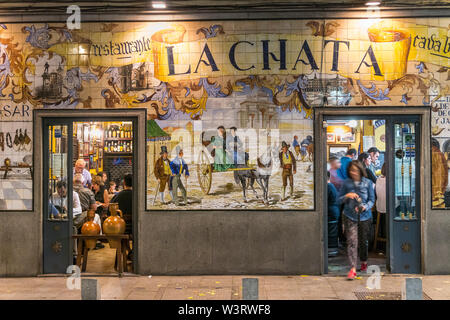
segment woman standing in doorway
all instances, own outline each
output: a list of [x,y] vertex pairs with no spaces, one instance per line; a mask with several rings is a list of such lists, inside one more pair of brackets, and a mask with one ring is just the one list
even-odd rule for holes
[[348,168],[348,172],[349,179],[346,179],[340,192],[339,201],[344,204],[343,218],[345,233],[347,241],[347,253],[351,268],[348,274],[348,279],[353,280],[356,276],[356,267],[358,255],[358,250],[361,263],[360,271],[367,271],[368,249],[368,240],[370,232],[372,220],[371,208],[373,207],[375,201],[374,188],[373,183],[367,178],[367,174],[360,161],[352,161]]

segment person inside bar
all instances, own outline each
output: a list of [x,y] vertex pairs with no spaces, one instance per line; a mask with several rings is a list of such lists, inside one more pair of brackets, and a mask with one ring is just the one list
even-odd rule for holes
[[328,256],[336,256],[338,253],[338,225],[340,213],[339,206],[337,201],[337,197],[338,193],[335,187],[331,182],[330,179],[331,176],[329,171],[327,171],[328,182],[327,187],[328,195],[327,199],[328,199],[327,203],[328,207]]
[[88,189],[91,185],[91,175],[87,169],[86,168],[86,162],[82,159],[78,159],[75,163],[74,169],[73,172],[74,175],[78,173],[82,175],[83,178],[82,183],[84,187],[88,187]]
[[376,147],[372,147],[367,151],[370,156],[371,160],[371,163],[369,167],[368,167],[375,176],[378,163],[378,159],[380,154],[380,152]]
[[105,189],[108,190],[109,188],[109,184],[108,173],[104,171],[102,171],[98,173],[97,176],[101,177],[103,184]]
[[[126,225],[125,234],[132,234],[132,223],[133,201],[133,192],[132,188],[133,180],[132,174],[128,174],[124,176],[123,183],[123,190],[118,193],[111,199],[110,203],[118,203],[119,208],[122,212],[124,221]],[[130,247],[128,242],[127,245],[129,251],[128,256],[128,260],[133,260],[133,251]]]
[[352,148],[347,151],[345,156],[342,157],[340,161],[341,161],[341,166],[339,170],[340,171],[340,175],[345,179],[347,179],[348,178],[347,173],[348,166],[352,160],[354,160],[355,157],[357,153],[356,149],[354,149]]
[[[58,181],[56,187],[57,191],[52,195],[54,205],[61,215],[67,215],[68,211],[67,196],[67,183],[64,181]],[[82,212],[80,201],[78,194],[73,190],[73,200],[72,198],[73,206],[72,204],[73,209],[72,212],[74,221],[74,225],[79,225],[81,228],[82,220],[79,216]]]
[[119,203],[119,209],[122,211],[124,219],[126,223],[126,229],[125,234],[132,234],[132,223],[131,225],[133,195],[132,186],[132,179],[133,179],[131,174],[127,174],[124,178],[123,183],[123,190],[118,193],[111,199],[110,203]]
[[109,197],[108,192],[104,185],[104,181],[101,176],[98,176],[98,175],[93,177],[92,181],[92,185],[94,193],[94,197],[97,205],[96,213],[99,214],[102,219],[106,218],[108,205],[109,205]]
[[362,152],[358,157],[358,161],[361,162],[361,163],[366,171],[367,175],[367,179],[368,177],[373,183],[375,185],[377,178],[373,172],[370,168],[370,167],[372,163],[371,158],[369,154],[365,152]]

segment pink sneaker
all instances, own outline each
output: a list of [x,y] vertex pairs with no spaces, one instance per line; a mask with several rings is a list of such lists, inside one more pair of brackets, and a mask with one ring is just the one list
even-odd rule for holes
[[354,280],[356,276],[356,272],[351,269],[348,274],[347,279],[350,280]]

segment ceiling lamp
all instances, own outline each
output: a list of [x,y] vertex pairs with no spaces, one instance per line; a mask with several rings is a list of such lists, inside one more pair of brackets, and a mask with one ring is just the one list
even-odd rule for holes
[[381,2],[377,1],[368,1],[370,2],[366,2],[366,6],[376,6],[380,5]]

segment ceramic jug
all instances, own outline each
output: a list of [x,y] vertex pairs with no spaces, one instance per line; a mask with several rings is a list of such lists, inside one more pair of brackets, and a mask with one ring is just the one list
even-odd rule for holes
[[[81,233],[87,235],[96,235],[100,234],[100,225],[99,225],[93,221],[95,216],[95,211],[93,210],[89,210],[87,214],[87,217],[88,221],[84,223],[81,229]],[[87,248],[91,249],[95,248],[96,244],[96,239],[91,239],[93,240],[86,240],[85,243]]]
[[[103,223],[103,233],[107,235],[116,234],[123,234],[125,231],[125,227],[126,227],[124,219],[121,217],[123,216],[121,211],[118,207],[118,203],[109,203],[109,209],[112,215],[106,219]],[[111,248],[117,248],[119,240],[109,240]]]

